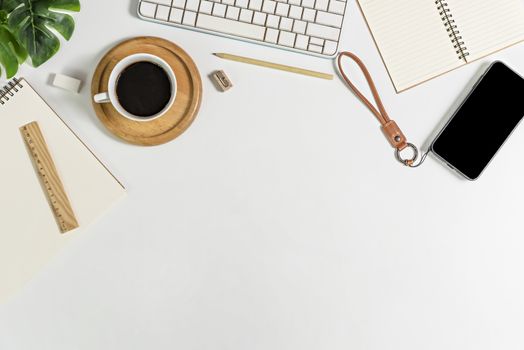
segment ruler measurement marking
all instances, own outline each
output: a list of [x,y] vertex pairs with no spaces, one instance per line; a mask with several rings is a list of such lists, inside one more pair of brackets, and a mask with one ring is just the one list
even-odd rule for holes
[[35,164],[50,205],[61,232],[65,233],[79,226],[71,205],[59,176],[57,170],[40,129],[37,122],[32,122],[20,128],[24,139],[29,149],[29,152]]

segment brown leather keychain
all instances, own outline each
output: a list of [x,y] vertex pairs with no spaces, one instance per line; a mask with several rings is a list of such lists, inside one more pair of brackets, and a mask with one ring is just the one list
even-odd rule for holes
[[[395,154],[397,160],[404,165],[413,168],[420,166],[425,160],[428,153],[423,154],[418,163],[416,163],[420,153],[418,148],[413,144],[408,142],[407,139],[395,121],[391,120],[383,104],[375,84],[367,68],[360,58],[351,52],[341,52],[337,59],[338,67],[341,77],[355,94],[368,108],[376,117],[381,124],[382,129],[391,146],[396,149]],[[377,105],[377,108],[367,99],[351,81],[344,71],[342,65],[342,57],[347,57],[353,60],[361,69],[368,83]],[[410,148],[414,155],[410,158],[403,158],[401,152]]]

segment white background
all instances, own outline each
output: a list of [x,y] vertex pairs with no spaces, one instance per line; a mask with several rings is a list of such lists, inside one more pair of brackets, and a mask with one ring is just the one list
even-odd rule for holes
[[[16,297],[0,308],[0,350],[226,349],[325,349],[408,350],[431,349],[524,349],[524,241],[522,217],[524,190],[524,126],[519,128],[478,182],[465,182],[434,159],[415,171],[398,165],[377,121],[339,80],[326,81],[220,60],[210,53],[226,51],[333,73],[334,62],[141,21],[135,16],[136,0],[83,0],[74,38],[64,45],[56,57],[37,70],[25,66],[21,72],[124,183],[129,196],[70,245]],[[147,149],[123,143],[104,130],[90,106],[89,81],[99,58],[118,41],[140,35],[155,35],[174,41],[192,55],[201,72],[204,84],[202,109],[192,127],[181,137],[166,145]],[[422,144],[448,116],[489,62],[499,59],[524,74],[524,45],[517,46],[451,73],[397,96],[354,0],[349,1],[341,48],[355,52],[367,62],[389,111],[413,143]],[[81,77],[86,83],[80,96],[47,86],[51,72]],[[218,93],[206,75],[217,69],[224,69],[236,85],[230,92]]]

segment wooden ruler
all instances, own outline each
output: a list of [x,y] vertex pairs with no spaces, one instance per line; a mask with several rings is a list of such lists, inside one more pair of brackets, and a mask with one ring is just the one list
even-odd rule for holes
[[71,205],[58,174],[54,163],[48,149],[44,138],[37,122],[32,122],[21,127],[20,130],[29,149],[29,152],[39,175],[50,205],[56,219],[61,232],[65,233],[74,229],[79,226]]

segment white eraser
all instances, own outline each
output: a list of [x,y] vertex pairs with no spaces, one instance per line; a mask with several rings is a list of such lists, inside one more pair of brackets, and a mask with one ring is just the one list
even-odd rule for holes
[[60,74],[55,74],[54,79],[53,77],[52,85],[72,92],[79,93],[82,82],[81,80],[64,75]]

